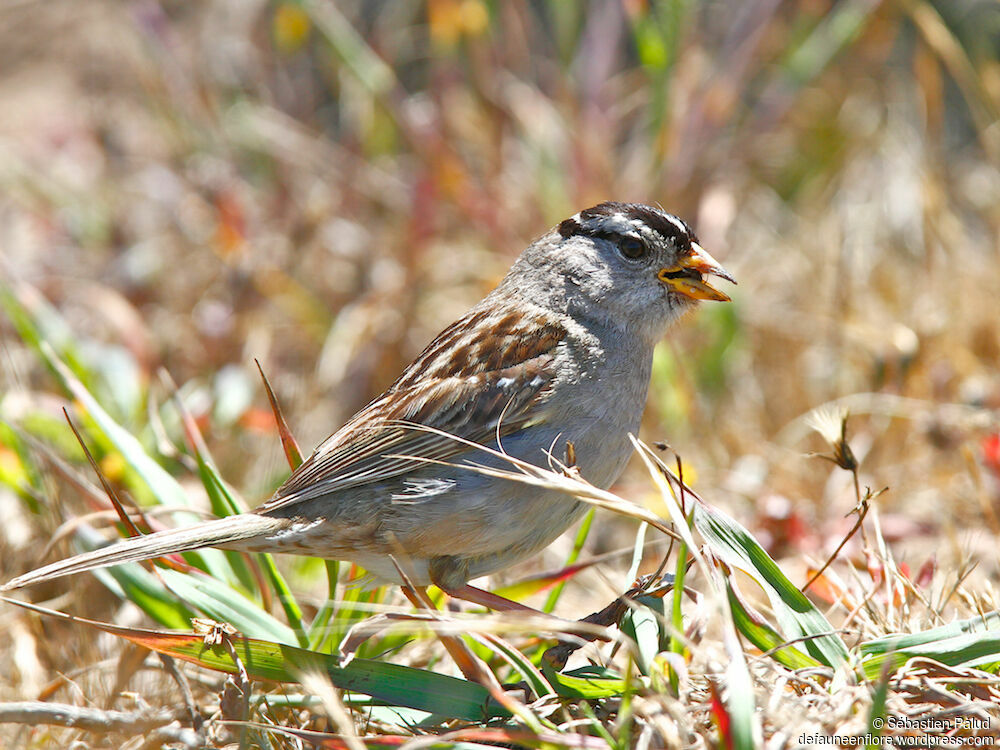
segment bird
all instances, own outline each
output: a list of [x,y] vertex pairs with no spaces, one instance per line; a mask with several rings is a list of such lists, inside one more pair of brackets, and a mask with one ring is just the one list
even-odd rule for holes
[[528,245],[496,287],[462,317],[441,331],[390,386],[317,447],[266,502],[250,512],[129,538],[38,568],[0,586],[4,592],[83,571],[208,547],[251,552],[292,553],[358,563],[379,582],[418,586],[433,584],[453,596],[500,609],[506,601],[469,584],[470,580],[502,570],[544,549],[584,513],[587,504],[564,494],[477,471],[473,465],[504,469],[506,455],[543,467],[570,448],[582,478],[605,490],[621,475],[632,449],[629,435],[638,431],[650,383],[654,347],[674,322],[701,302],[731,300],[705,278],[712,275],[736,284],[733,276],[701,246],[692,228],[678,217],[646,204],[606,201],[571,216]]

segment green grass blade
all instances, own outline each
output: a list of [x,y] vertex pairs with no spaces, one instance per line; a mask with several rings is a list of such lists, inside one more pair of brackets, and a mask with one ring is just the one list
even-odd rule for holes
[[148,616],[165,628],[184,630],[190,628],[194,613],[167,590],[156,576],[145,570],[138,562],[129,564],[96,570],[92,574],[112,592],[136,605]]
[[810,656],[827,666],[840,667],[848,663],[849,656],[847,647],[820,611],[791,583],[773,560],[746,529],[728,516],[702,502],[696,502],[694,508],[694,525],[705,539],[714,554],[725,563],[750,575],[765,591],[777,618],[785,641],[803,639],[804,647]]
[[[595,512],[594,508],[590,508],[585,515],[575,536],[573,546],[564,563],[564,568],[570,567],[577,561],[590,532]],[[548,596],[542,608],[542,612],[552,613],[565,587],[565,580],[555,586]]]
[[877,655],[937,642],[965,634],[1000,630],[1000,610],[983,615],[912,634],[891,635],[861,643],[859,648],[863,656]]
[[[868,712],[868,736],[872,738],[881,737],[884,721],[887,715],[887,703],[890,677],[893,673],[889,670],[883,670],[872,696],[872,703]],[[876,743],[869,743],[868,747],[876,747]]]
[[531,661],[528,657],[505,640],[494,634],[485,633],[476,637],[476,642],[486,644],[490,650],[499,654],[519,673],[521,677],[530,687],[534,694],[540,698],[545,696],[558,694],[556,690],[547,682],[543,674]]
[[22,340],[41,354],[43,343],[48,345],[52,351],[58,352],[58,356],[72,373],[83,382],[91,385],[92,374],[84,364],[78,349],[74,335],[64,319],[37,290],[26,285],[19,285],[16,291],[4,283],[0,283],[0,305],[6,312],[18,335]]
[[779,663],[791,669],[812,668],[822,666],[820,662],[791,645],[785,645],[785,639],[745,605],[727,580],[726,588],[735,625],[741,634],[762,651],[767,653]]
[[662,625],[665,620],[663,599],[655,597],[640,597],[636,606],[630,609],[622,618],[621,627],[622,632],[629,636],[636,644],[636,663],[641,673],[648,676],[656,656],[662,649],[664,637]]
[[[366,574],[359,568],[355,568],[359,576],[351,579],[352,583],[344,587],[343,595],[335,617],[329,620],[326,628],[315,628],[310,640],[318,643],[318,650],[327,653],[336,653],[343,638],[352,627],[369,615],[370,609],[368,605],[381,603],[385,597],[384,587],[367,588],[357,583]],[[356,652],[360,657],[381,651],[381,641],[370,639],[360,646]],[[380,648],[374,647],[377,642]]]
[[759,735],[756,717],[756,705],[753,682],[744,655],[733,628],[726,627],[725,639],[729,660],[725,673],[725,679],[727,687],[727,694],[724,701],[729,723],[729,737],[733,750],[752,750],[756,747],[755,736]]
[[[272,555],[265,553],[258,556],[262,568],[268,578],[292,629],[296,633],[298,645],[306,647],[310,644],[302,610],[289,586],[279,571]],[[203,448],[195,451],[200,475],[207,492],[218,498],[213,505],[228,509],[232,512],[239,512],[239,503],[215,468],[213,463]],[[239,554],[234,552],[227,552],[234,572],[249,590],[255,590],[257,582]]]
[[[472,721],[482,721],[506,715],[506,711],[492,700],[484,687],[465,680],[409,667],[356,658],[345,667],[340,667],[335,657],[287,645],[246,638],[232,639],[236,652],[251,678],[287,682],[297,682],[300,674],[317,671],[328,676],[336,687],[371,696],[389,705],[401,706],[447,717]],[[199,636],[163,634],[139,638],[122,633],[127,638],[161,652],[216,670],[235,673],[236,666],[227,651],[221,647],[207,648]]]
[[[199,451],[195,451],[195,455],[199,477],[205,490],[214,513],[220,517],[236,514],[240,512],[236,502],[211,462]],[[247,564],[244,557],[238,552],[232,551],[223,551],[237,581],[248,591],[255,591],[257,587],[257,580]]]
[[933,660],[949,666],[975,666],[996,673],[1000,667],[1000,631],[992,631],[985,633],[975,633],[947,638],[931,643],[916,645],[874,655],[864,660],[862,670],[865,677],[871,680],[876,680],[887,663],[891,673],[902,666],[910,659],[919,657]]
[[575,699],[594,700],[622,695],[627,686],[624,679],[601,667],[585,667],[567,672],[557,672],[544,658],[539,666],[545,678],[561,697]]
[[850,0],[840,4],[823,17],[811,34],[788,57],[782,66],[789,77],[798,85],[805,84],[820,74],[841,51],[849,47],[860,34],[878,4],[859,0]]
[[911,658],[918,657],[929,658],[950,666],[973,665],[995,674],[1000,668],[1000,612],[993,612],[913,634],[892,635],[862,643],[859,648],[863,658],[862,672],[869,679],[875,680],[883,669],[893,672]]
[[18,494],[32,513],[38,513],[41,506],[35,493],[43,486],[42,475],[35,463],[27,443],[16,427],[0,418],[0,485],[5,485]]
[[310,623],[308,633],[309,649],[319,649],[327,632],[330,621],[336,614],[336,598],[340,567],[339,561],[323,560],[328,584],[327,598]]
[[43,342],[39,351],[59,378],[63,387],[73,396],[96,427],[102,437],[118,450],[129,466],[145,484],[148,490],[160,504],[176,507],[190,505],[190,501],[179,482],[149,456],[138,440],[126,429],[117,423],[103,408],[80,381],[58,357],[53,349]]
[[372,95],[377,96],[383,95],[397,85],[395,74],[392,68],[385,63],[334,4],[316,2],[312,0],[307,0],[303,6],[312,19],[317,28],[329,42],[331,48],[343,64]]
[[196,573],[186,574],[171,570],[161,570],[160,574],[169,588],[184,602],[214,620],[231,624],[242,633],[252,637],[272,639],[281,643],[294,644],[298,641],[295,631],[269,614],[256,603],[229,586],[209,576]]
[[[43,341],[39,350],[59,378],[63,386],[76,400],[102,438],[119,452],[133,473],[132,485],[140,494],[153,497],[158,503],[172,507],[190,506],[190,500],[178,481],[174,478],[149,455],[138,440],[107,413],[81,382],[58,357],[50,346]],[[214,576],[222,580],[234,580],[235,576],[224,555],[220,550],[205,549],[193,554],[191,558],[203,561],[205,568]]]
[[[671,631],[667,647],[670,652],[684,656],[687,652],[687,648],[681,636],[684,632],[682,606],[687,568],[687,547],[686,543],[680,543],[677,553],[674,582],[674,587],[670,595],[670,619]],[[668,673],[672,694],[676,697],[679,693],[680,686],[679,675],[673,666],[668,664]]]
[[[335,687],[371,696],[387,705],[402,706],[450,718],[479,722],[509,716],[509,712],[494,701],[483,686],[468,681],[415,668],[360,659],[355,659],[342,668],[335,657],[284,644],[244,637],[227,637],[228,644],[251,679],[297,683],[301,674],[318,672],[328,676]],[[240,671],[225,643],[212,646],[206,645],[204,636],[191,633],[176,633],[121,627],[77,617],[7,597],[0,597],[0,601],[51,617],[107,632],[148,648],[213,670],[234,674]]]

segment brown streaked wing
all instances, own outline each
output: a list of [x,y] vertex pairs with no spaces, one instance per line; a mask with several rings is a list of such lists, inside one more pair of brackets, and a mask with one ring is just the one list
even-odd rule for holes
[[447,436],[421,431],[402,423],[426,425],[474,442],[489,443],[495,439],[499,421],[501,436],[512,435],[538,416],[533,408],[545,396],[554,377],[555,350],[567,332],[550,318],[507,315],[496,318],[485,337],[482,313],[475,310],[440,334],[384,394],[373,401],[319,447],[255,513],[272,512],[319,496],[396,477],[426,466],[422,461],[387,457],[403,455],[445,461],[469,449],[463,444]]

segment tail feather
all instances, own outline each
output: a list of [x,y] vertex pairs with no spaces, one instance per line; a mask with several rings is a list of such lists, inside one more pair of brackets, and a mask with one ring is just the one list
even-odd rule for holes
[[247,513],[198,524],[125,539],[105,547],[68,558],[42,567],[13,579],[0,587],[0,591],[7,591],[73,574],[129,562],[136,562],[171,554],[212,546],[226,546],[278,531],[287,526],[289,520]]

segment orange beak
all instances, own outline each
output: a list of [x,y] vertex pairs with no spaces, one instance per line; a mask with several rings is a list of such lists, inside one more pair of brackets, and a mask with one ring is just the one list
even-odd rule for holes
[[706,251],[696,243],[691,243],[691,253],[680,258],[676,266],[662,269],[657,273],[657,278],[673,291],[693,299],[716,301],[730,301],[730,297],[704,281],[702,277],[706,275],[715,275],[736,284],[734,277]]

